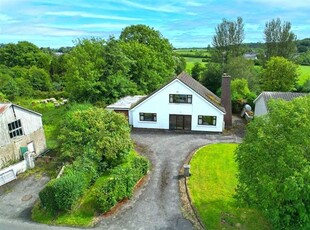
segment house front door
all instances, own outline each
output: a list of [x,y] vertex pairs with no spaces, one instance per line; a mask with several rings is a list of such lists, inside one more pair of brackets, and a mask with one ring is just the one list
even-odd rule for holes
[[169,129],[172,130],[191,130],[191,115],[178,115],[170,114],[169,117]]

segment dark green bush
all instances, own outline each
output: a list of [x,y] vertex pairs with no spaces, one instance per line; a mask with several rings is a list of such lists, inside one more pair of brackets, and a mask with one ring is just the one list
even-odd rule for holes
[[57,210],[58,210],[57,204],[54,202],[55,194],[55,189],[54,185],[56,181],[56,179],[53,179],[46,185],[44,189],[40,191],[39,196],[42,206],[47,210],[53,213]]
[[40,199],[43,207],[52,212],[53,213],[58,212],[56,211],[70,210],[72,206],[78,199],[83,193],[87,186],[87,181],[80,172],[75,174],[69,174],[62,177],[58,179],[55,179],[48,183],[48,184],[39,194]]

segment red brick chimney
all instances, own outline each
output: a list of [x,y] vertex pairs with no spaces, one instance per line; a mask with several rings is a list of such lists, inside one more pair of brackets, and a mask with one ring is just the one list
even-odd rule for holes
[[221,98],[221,105],[225,108],[226,112],[226,115],[224,115],[225,127],[226,128],[230,128],[232,125],[232,112],[231,93],[231,77],[225,73],[224,73],[222,77],[222,81]]

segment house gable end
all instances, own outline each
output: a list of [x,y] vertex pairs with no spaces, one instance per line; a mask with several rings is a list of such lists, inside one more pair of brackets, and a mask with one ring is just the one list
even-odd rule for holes
[[[152,98],[159,94],[164,90],[171,86],[172,85],[176,82],[177,82],[189,90],[198,97],[200,98],[206,103],[212,107],[217,110],[222,114],[225,114],[225,110],[223,107],[219,106],[217,106],[209,100],[205,97],[207,97],[207,95],[204,96],[200,94],[202,93],[196,92],[199,90],[195,90],[190,84],[188,84],[181,79],[179,79],[180,74],[177,78],[175,78],[162,87],[158,90],[154,92],[147,97],[142,100],[137,104],[133,107],[132,106],[131,110],[134,110],[139,107],[143,104],[150,100]],[[203,86],[204,90],[207,90],[210,94],[214,95],[215,100],[219,100],[219,98],[210,91],[208,90]]]

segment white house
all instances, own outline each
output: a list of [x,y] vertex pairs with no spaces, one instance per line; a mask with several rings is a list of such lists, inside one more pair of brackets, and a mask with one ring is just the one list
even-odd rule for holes
[[270,99],[282,99],[288,101],[289,101],[297,97],[309,95],[310,94],[305,93],[285,92],[262,92],[254,101],[255,107],[254,112],[254,116],[260,116],[268,113],[268,109],[267,104]]
[[[224,128],[224,121],[225,109],[221,105],[221,99],[214,94],[194,79],[183,72],[156,91],[146,97],[141,96],[132,102],[117,108],[116,112],[129,107],[128,119],[130,124],[135,128],[165,129],[176,130],[190,130],[197,131],[222,132]],[[123,99],[107,107],[108,109],[112,109]]]
[[27,109],[12,103],[0,103],[0,168],[12,161],[18,160],[22,158],[22,154],[27,151],[32,152],[35,157],[46,150],[46,142],[42,122],[42,115],[36,112]]

